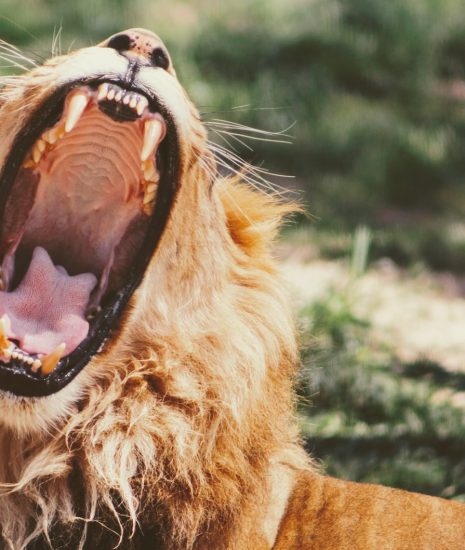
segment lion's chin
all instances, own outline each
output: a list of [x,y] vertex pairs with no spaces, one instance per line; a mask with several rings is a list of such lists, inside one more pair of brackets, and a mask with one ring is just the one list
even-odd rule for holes
[[60,391],[50,396],[38,397],[29,397],[19,396],[11,392],[0,390],[0,426],[9,430],[19,437],[27,437],[42,433],[48,433],[70,417],[76,410],[76,405],[82,398],[85,393],[87,375],[84,370]]

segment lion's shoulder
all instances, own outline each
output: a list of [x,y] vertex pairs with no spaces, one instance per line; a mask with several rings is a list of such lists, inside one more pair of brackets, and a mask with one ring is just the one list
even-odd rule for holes
[[303,472],[298,479],[281,522],[274,550],[333,550],[376,549],[417,550],[421,548],[431,548],[431,541],[435,541],[435,550],[465,547],[465,523],[463,519],[463,506],[455,502],[375,485],[349,482],[326,477],[310,472]]

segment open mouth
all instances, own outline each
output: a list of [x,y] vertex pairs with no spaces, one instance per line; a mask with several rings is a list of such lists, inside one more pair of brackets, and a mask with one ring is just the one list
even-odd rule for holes
[[103,348],[111,330],[115,328],[127,302],[139,283],[163,231],[176,193],[179,162],[175,127],[169,113],[150,93],[130,88],[119,82],[91,81],[71,84],[57,91],[32,117],[32,124],[17,137],[0,177],[0,205],[3,212],[0,233],[0,388],[24,396],[48,395],[64,387]]

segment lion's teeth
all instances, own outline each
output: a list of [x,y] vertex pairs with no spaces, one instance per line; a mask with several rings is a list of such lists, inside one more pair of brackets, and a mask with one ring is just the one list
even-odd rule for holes
[[122,98],[123,93],[122,91],[118,91],[118,92],[115,97],[115,101],[118,102],[120,102]]
[[147,182],[146,193],[146,194],[153,195],[154,197],[157,186],[157,183],[153,182]]
[[88,104],[90,98],[84,91],[78,90],[74,92],[69,102],[66,115],[65,130],[66,134],[67,133],[71,132],[76,125]]
[[155,201],[155,199],[157,184],[153,182],[147,182],[147,185],[144,194],[142,209],[147,215],[151,214]]
[[51,143],[51,139],[50,134],[51,136],[51,130],[46,130],[42,135],[42,140],[43,140],[47,143]]
[[38,143],[35,143],[32,150],[32,158],[35,164],[38,164],[42,156],[42,153],[39,148],[37,144]]
[[62,357],[66,347],[66,343],[62,343],[52,352],[46,356],[42,359],[41,372],[42,376],[45,376],[51,373],[56,367],[61,358]]
[[98,87],[98,91],[97,100],[99,101],[104,99],[107,97],[109,85],[108,83],[103,83]]
[[8,339],[6,328],[5,320],[2,318],[0,320],[0,354],[7,357],[9,355],[11,355],[11,343]]
[[46,143],[43,139],[39,139],[36,143],[38,148],[42,154],[45,151],[46,147]]
[[37,372],[42,365],[42,362],[38,359],[34,359],[32,363],[31,369],[33,372]]
[[148,101],[144,96],[140,96],[136,109],[139,116],[141,116],[148,105]]
[[135,109],[138,101],[138,95],[134,94],[131,98],[129,105],[132,109]]
[[92,306],[89,310],[86,316],[86,320],[89,321],[91,321],[96,318],[98,314],[99,315],[102,310],[103,309],[99,306]]
[[110,90],[107,95],[107,99],[111,101],[112,100],[113,100],[116,94],[115,90],[114,89],[110,89]]
[[124,105],[128,105],[131,99],[131,96],[128,94],[126,94],[123,99],[123,103]]
[[142,149],[141,154],[141,161],[143,162],[147,160],[151,155],[154,151],[157,145],[161,140],[163,136],[164,130],[164,126],[161,120],[157,118],[153,118],[145,121],[145,125],[144,132],[144,140]]
[[151,192],[149,192],[145,193],[143,201],[143,204],[146,205],[151,203],[155,197],[155,191]]
[[156,169],[152,160],[150,159],[145,160],[147,161],[142,162],[141,167],[142,171],[144,175],[144,180],[147,181],[158,182],[159,178],[159,175]]
[[49,144],[53,145],[62,137],[63,137],[65,131],[64,127],[60,125],[53,128],[47,131],[43,134],[42,139],[49,143]]

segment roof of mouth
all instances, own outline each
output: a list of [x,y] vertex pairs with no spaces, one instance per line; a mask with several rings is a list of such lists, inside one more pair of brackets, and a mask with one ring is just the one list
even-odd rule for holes
[[[18,174],[6,207],[2,241],[10,243],[2,265],[6,290],[0,293],[1,342],[0,361],[21,361],[45,375],[54,370],[62,355],[68,355],[86,338],[89,328],[85,313],[98,306],[105,295],[118,289],[142,245],[154,207],[156,191],[160,177],[156,161],[157,147],[166,134],[166,125],[160,114],[151,112],[147,97],[104,82],[97,90],[87,86],[76,87],[67,96],[62,117],[53,127],[46,129],[35,143]],[[18,199],[27,186],[34,198],[18,210]],[[80,299],[76,301],[76,277],[87,281]]]

